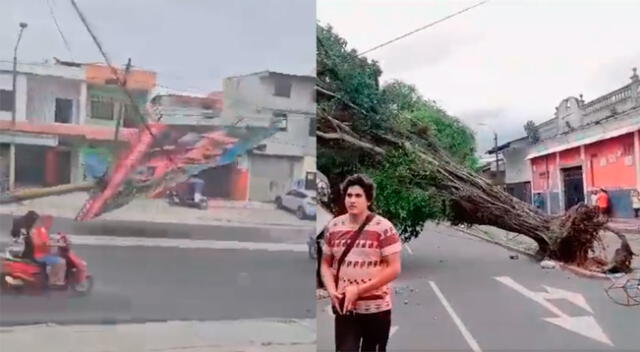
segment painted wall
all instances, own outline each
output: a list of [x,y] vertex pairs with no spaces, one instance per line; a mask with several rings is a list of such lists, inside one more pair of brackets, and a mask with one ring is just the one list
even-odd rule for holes
[[[156,72],[133,69],[127,74],[127,88],[134,89],[150,90],[156,86]],[[96,64],[89,64],[85,66],[86,72],[86,80],[91,84],[105,84],[107,80],[114,79],[113,74],[110,68],[104,65]],[[118,69],[119,78],[124,79],[124,70]]]
[[[26,121],[27,88],[27,79],[25,75],[21,74],[17,76],[16,84],[17,98],[16,108],[17,106],[16,115],[16,121]],[[4,72],[0,72],[0,89],[5,90],[12,90],[12,77],[11,73]],[[0,111],[0,120],[4,120],[11,121],[11,111]]]
[[[310,76],[299,76],[260,74],[227,78],[224,82],[224,106],[221,119],[227,123],[243,118],[241,125],[266,127],[273,116],[273,112],[282,112],[287,114],[287,130],[278,132],[265,141],[266,149],[262,154],[271,155],[294,156],[315,155],[315,148],[316,142],[315,133],[308,133],[315,115],[315,78]],[[276,79],[287,79],[291,84],[291,92],[290,97],[280,97],[274,95]]]
[[[543,192],[549,190],[553,190],[558,191],[557,162],[555,154],[551,155],[543,156],[531,159],[532,171],[532,187],[534,192]],[[548,178],[546,177],[548,172]]]
[[297,178],[302,177],[302,173],[303,157],[286,157],[250,154],[249,159],[249,200],[256,201],[273,202],[276,196],[280,195],[287,191],[293,181]]
[[595,143],[585,146],[585,156],[589,163],[589,169],[587,173],[587,184],[589,189],[604,187],[609,190],[618,189],[630,189],[636,186],[636,173],[634,152],[633,133]]
[[27,120],[32,123],[40,124],[55,123],[55,118],[56,98],[70,99],[73,103],[72,112],[72,123],[77,124],[85,118],[80,115],[81,99],[84,82],[59,78],[58,77],[36,76],[31,75],[27,77],[27,101],[26,112]]
[[[530,167],[526,157],[528,154],[528,144],[523,143],[523,145],[505,149],[502,154],[504,159],[506,172],[505,181],[508,184],[530,181],[532,176]],[[494,165],[493,161],[490,165]]]

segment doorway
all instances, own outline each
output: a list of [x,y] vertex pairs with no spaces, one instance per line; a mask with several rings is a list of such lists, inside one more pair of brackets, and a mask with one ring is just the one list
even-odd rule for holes
[[565,211],[569,209],[575,205],[585,201],[583,175],[582,166],[573,167],[562,169],[563,178],[564,190]]

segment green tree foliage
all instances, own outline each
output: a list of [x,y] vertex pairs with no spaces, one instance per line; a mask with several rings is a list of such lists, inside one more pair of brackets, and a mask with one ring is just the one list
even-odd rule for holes
[[[356,132],[365,134],[369,131],[375,131],[416,143],[435,143],[449,154],[452,159],[473,169],[479,164],[475,155],[475,140],[473,132],[458,119],[450,115],[433,101],[424,98],[413,85],[397,80],[389,82],[381,86],[379,82],[382,71],[377,62],[359,56],[355,50],[348,48],[346,40],[337,35],[330,26],[317,26],[317,72],[318,86],[335,94],[341,98],[319,99],[318,113],[328,115],[346,123]],[[418,236],[426,220],[444,220],[448,218],[447,195],[435,191],[424,191],[413,184],[408,166],[418,161],[406,151],[389,153],[382,162],[373,163],[362,155],[358,148],[342,144],[338,147],[319,138],[318,147],[318,167],[329,179],[332,185],[334,208],[339,212],[344,211],[338,190],[339,183],[348,175],[358,172],[364,172],[371,176],[377,184],[376,210],[394,222],[406,241]],[[340,109],[343,104],[350,104],[350,109]],[[348,116],[341,116],[345,110],[349,111]]]

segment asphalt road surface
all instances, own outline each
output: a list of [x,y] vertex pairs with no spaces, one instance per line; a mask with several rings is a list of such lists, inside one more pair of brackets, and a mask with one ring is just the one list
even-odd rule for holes
[[[224,320],[270,318],[306,319],[315,317],[314,286],[314,262],[307,256],[305,243],[309,230],[300,229],[215,227],[187,225],[163,225],[125,222],[104,224],[110,231],[101,231],[86,225],[80,235],[77,225],[70,221],[56,221],[55,230],[70,232],[76,243],[74,250],[88,261],[89,269],[95,278],[94,291],[88,297],[71,297],[63,292],[51,292],[47,294],[25,295],[2,294],[0,302],[0,325],[42,323],[106,323],[178,320]],[[8,238],[8,218],[0,218],[0,236]],[[228,248],[216,248],[217,244],[230,242],[245,245]],[[136,245],[126,242],[134,237],[139,240]],[[259,244],[269,244],[269,250],[262,249]],[[97,235],[101,241],[94,241]]]
[[[428,226],[423,235],[403,251],[403,273],[396,284],[389,351],[453,350],[489,351],[538,350],[578,350],[583,351],[640,350],[640,307],[624,307],[615,304],[603,293],[608,281],[582,279],[561,270],[546,270],[524,255],[515,260],[509,258],[513,253],[447,227]],[[318,302],[318,349],[324,351],[333,350],[333,324],[326,299]]]

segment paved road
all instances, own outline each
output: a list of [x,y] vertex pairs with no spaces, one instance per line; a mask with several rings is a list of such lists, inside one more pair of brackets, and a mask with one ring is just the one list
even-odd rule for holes
[[[270,318],[311,318],[315,317],[314,286],[314,264],[304,251],[276,250],[186,248],[145,246],[77,245],[75,250],[87,260],[96,281],[94,291],[89,297],[71,298],[64,293],[54,292],[47,296],[24,296],[2,295],[0,325],[42,322],[71,323],[110,323],[126,321],[187,320],[224,320]],[[196,226],[177,225],[159,230],[183,238],[181,241],[197,245],[198,241],[185,238],[263,242],[273,245],[292,243],[305,243],[307,231],[303,230],[284,232],[272,229],[242,229],[234,232],[224,229]],[[111,224],[117,232],[108,233],[115,242],[127,240],[124,236],[158,235],[150,231],[124,232]],[[91,236],[77,235],[80,243]],[[150,243],[163,240],[150,238]],[[0,236],[8,236],[4,231],[0,231]],[[5,229],[7,224],[0,224]],[[127,230],[125,226],[118,228]]]
[[[310,222],[308,228],[298,227],[262,226],[203,225],[168,223],[156,223],[141,221],[96,220],[79,223],[67,218],[54,218],[53,230],[79,235],[95,235],[121,237],[144,237],[198,239],[235,240],[242,241],[304,243],[308,233],[314,227],[314,223]],[[13,216],[0,213],[0,234],[10,230]]]
[[[640,324],[640,308],[627,308],[613,304],[603,293],[606,282],[581,279],[560,270],[544,270],[536,263],[521,255],[518,260],[509,260],[510,251],[468,236],[449,228],[429,226],[423,236],[410,245],[411,253],[405,250],[402,276],[396,286],[397,293],[394,299],[393,328],[389,348],[394,351],[439,350],[474,350],[479,351],[502,350],[581,350],[586,351],[639,350],[638,328]],[[590,324],[588,317],[592,316],[612,346],[566,329],[543,319],[558,317],[557,310],[568,317],[584,317],[579,324]],[[331,350],[333,345],[332,321],[329,313],[324,311],[327,301],[318,303],[318,350]],[[536,292],[545,291],[544,285],[582,294],[593,313],[565,299],[540,299]],[[520,292],[495,278],[507,276],[512,280],[502,279],[520,288]],[[593,336],[598,334],[593,328],[588,331]]]

